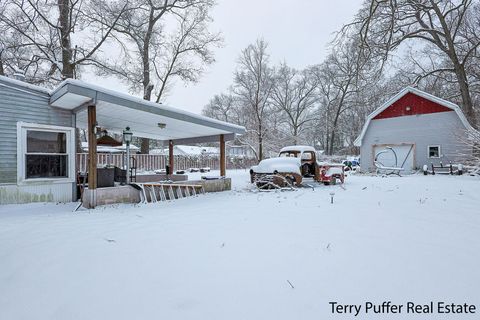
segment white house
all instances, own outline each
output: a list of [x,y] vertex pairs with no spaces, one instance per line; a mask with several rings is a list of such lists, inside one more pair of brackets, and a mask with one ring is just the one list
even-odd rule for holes
[[232,146],[227,146],[227,155],[232,158],[246,158],[251,159],[255,158],[255,155],[251,148],[246,146],[230,145]]
[[458,105],[411,87],[407,87],[401,91],[368,116],[360,135],[355,141],[355,145],[360,147],[360,163],[362,171],[375,171],[374,159],[380,152],[391,148],[395,152],[386,152],[381,154],[383,166],[391,167],[403,167],[405,174],[433,163],[435,165],[459,162],[467,154],[471,152],[464,142],[467,130],[474,130],[468,122]]
[[[198,146],[178,145],[173,146],[173,154],[176,156],[190,156],[194,157],[203,156],[216,156],[220,154],[219,149],[215,147],[202,147]],[[150,154],[155,154],[168,155],[170,149],[166,148],[156,149],[150,150]]]
[[[98,145],[97,148],[97,152],[100,153],[125,153],[126,151],[126,144],[122,144],[122,146],[104,146]],[[129,148],[131,153],[136,153],[140,152],[140,148],[135,145],[131,144],[130,144]],[[81,142],[81,148],[83,152],[87,152],[88,154],[88,142]]]

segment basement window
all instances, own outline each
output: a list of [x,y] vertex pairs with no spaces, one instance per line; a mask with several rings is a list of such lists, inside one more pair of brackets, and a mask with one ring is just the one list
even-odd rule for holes
[[440,145],[431,145],[433,146],[428,146],[428,157],[431,158],[440,158]]

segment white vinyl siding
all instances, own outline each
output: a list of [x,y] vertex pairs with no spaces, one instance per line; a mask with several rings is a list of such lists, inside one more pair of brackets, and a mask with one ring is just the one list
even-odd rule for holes
[[24,122],[71,127],[73,121],[72,112],[49,107],[49,94],[43,91],[37,91],[4,81],[0,77],[0,108],[1,112],[0,121],[0,134],[2,138],[0,142],[0,184],[16,184],[17,180],[17,122],[22,121]]
[[[373,165],[374,151],[373,145],[388,145],[415,144],[415,154],[414,158],[413,169],[419,169],[426,165],[434,164],[439,165],[441,160],[444,163],[453,162],[451,163],[461,162],[462,156],[468,153],[467,146],[462,142],[462,138],[465,134],[465,128],[455,111],[450,112],[446,112],[372,120],[367,129],[361,145],[361,168],[365,171],[376,171]],[[440,154],[442,158],[428,158],[428,146],[435,146],[441,145]]]

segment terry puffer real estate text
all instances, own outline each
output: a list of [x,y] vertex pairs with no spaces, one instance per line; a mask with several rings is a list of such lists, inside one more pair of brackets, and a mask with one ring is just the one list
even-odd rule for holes
[[366,302],[362,304],[344,304],[334,301],[329,302],[332,314],[348,314],[356,316],[362,313],[365,314],[472,314],[476,313],[476,307],[474,304],[462,303],[456,303],[440,301],[436,302],[431,301],[425,304],[420,304],[413,302],[407,302],[403,304],[396,304],[390,301],[385,301],[381,303]]

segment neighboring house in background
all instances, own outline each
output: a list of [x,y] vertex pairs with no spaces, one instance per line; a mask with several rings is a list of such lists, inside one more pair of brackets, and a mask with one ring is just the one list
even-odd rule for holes
[[[215,156],[219,155],[219,148],[213,147],[187,146],[189,145],[174,145],[173,152],[174,156],[190,156],[194,157],[205,156]],[[160,149],[154,149],[150,151],[150,154],[155,154],[168,155],[170,149],[166,148]]]
[[232,158],[246,158],[250,159],[255,158],[255,155],[253,151],[249,147],[245,146],[232,145],[230,146],[226,146],[227,151],[226,152],[227,156],[228,156]]
[[[126,145],[124,144],[121,146],[116,146],[114,147],[97,145],[97,153],[122,153],[126,152]],[[131,154],[140,152],[140,148],[132,144],[130,144],[130,150]],[[81,142],[81,145],[82,151],[88,153],[88,142]]]
[[[360,136],[355,141],[355,145],[360,147],[360,166],[362,171],[375,171],[374,160],[376,155],[387,147],[391,147],[395,152],[387,152],[380,154],[383,165],[389,167],[403,167],[405,173],[412,172],[432,163],[435,165],[453,163],[460,161],[472,151],[464,142],[467,130],[474,130],[466,119],[459,106],[445,100],[408,86],[368,116]],[[395,153],[398,158],[395,162]]]
[[[193,157],[206,156],[219,156],[219,147],[204,147],[198,146],[178,145],[174,145],[173,152],[175,156],[189,156]],[[246,146],[226,145],[226,155],[231,158],[254,158],[255,156],[252,150]],[[168,148],[150,149],[150,154],[168,155]]]

